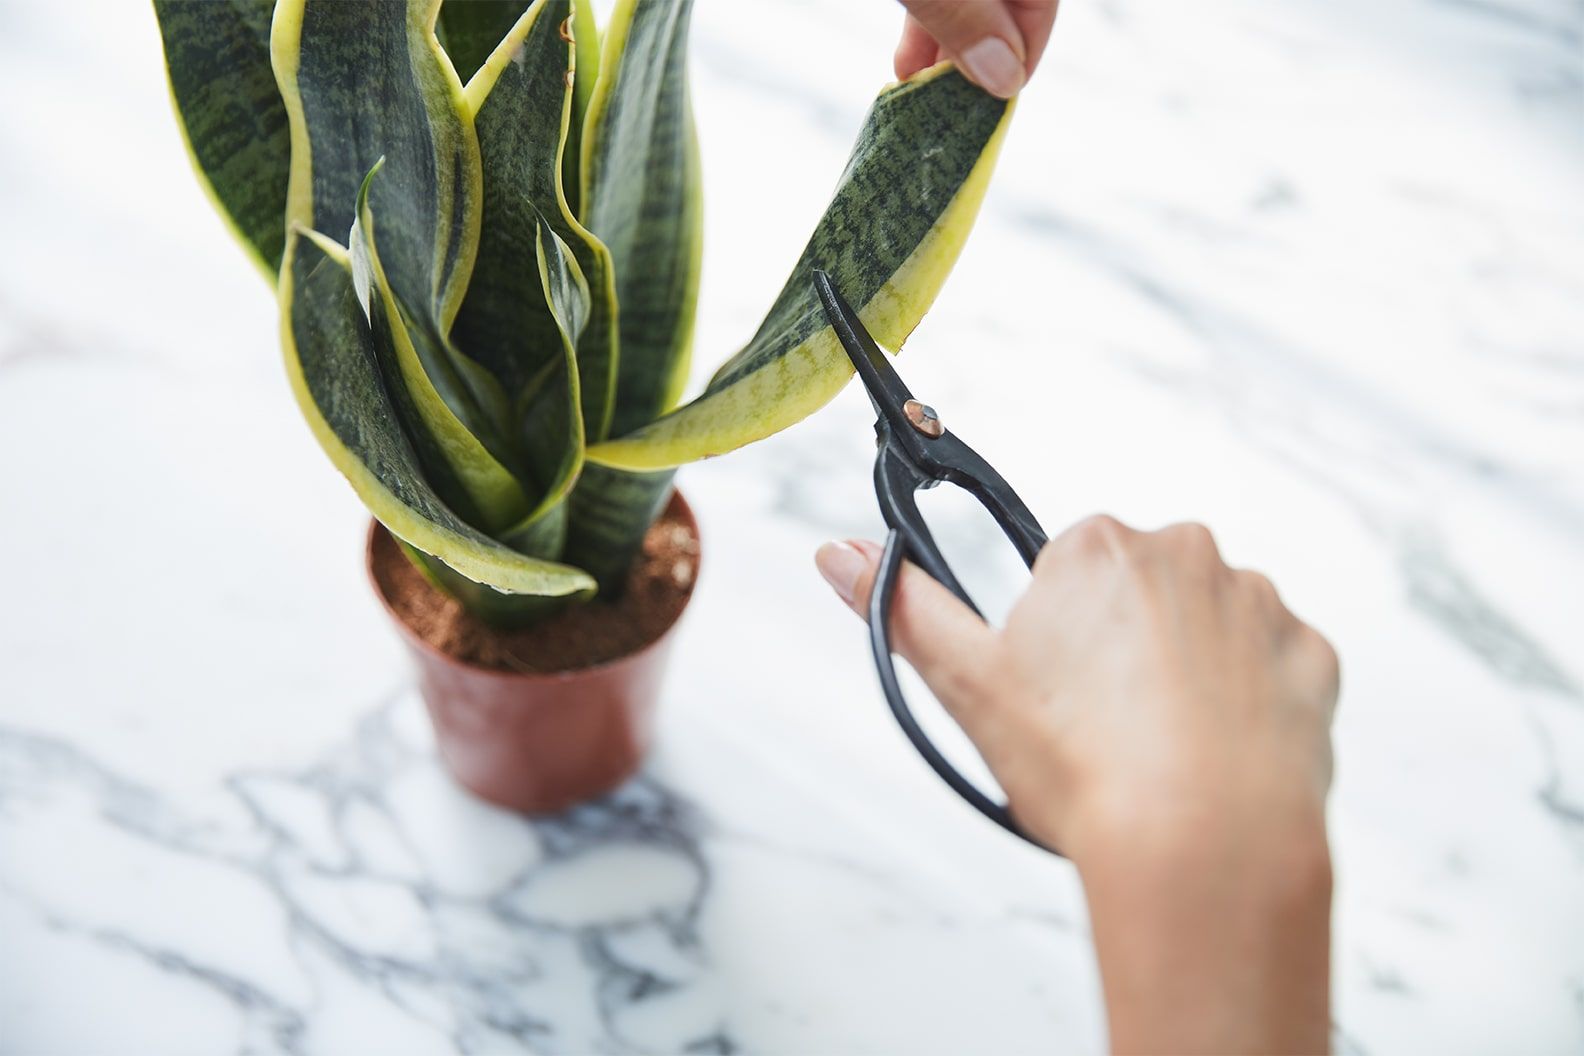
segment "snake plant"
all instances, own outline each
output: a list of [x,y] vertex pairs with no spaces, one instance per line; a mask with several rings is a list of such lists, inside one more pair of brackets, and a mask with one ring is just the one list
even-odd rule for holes
[[895,349],[932,303],[973,224],[1011,111],[945,64],[883,90],[869,112],[828,208],[756,334],[684,404],[702,244],[700,169],[685,63],[692,0],[619,0],[601,32],[587,0],[153,0],[177,114],[202,184],[277,293],[286,365],[297,401],[320,444],[369,509],[436,583],[493,624],[525,623],[568,601],[614,590],[667,496],[676,466],[763,439],[830,401],[852,374],[808,281],[811,267],[828,270],[877,339]]

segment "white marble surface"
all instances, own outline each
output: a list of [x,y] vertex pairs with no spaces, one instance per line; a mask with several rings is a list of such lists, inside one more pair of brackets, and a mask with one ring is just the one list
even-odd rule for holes
[[[874,532],[867,405],[856,389],[796,431],[682,477],[707,530],[706,564],[664,704],[660,744],[644,775],[608,801],[533,825],[471,803],[442,776],[397,643],[360,579],[362,512],[303,429],[280,374],[270,299],[197,193],[168,115],[149,10],[127,0],[0,0],[0,553],[0,1050],[11,1053],[779,1052],[783,1053],[1097,1051],[1105,1042],[1080,894],[1070,867],[1018,846],[968,812],[914,758],[882,709],[860,633],[813,574],[808,554],[826,536]],[[1579,1052],[1584,1040],[1584,195],[1584,8],[1575,0],[1068,0],[1046,68],[1024,101],[977,235],[905,359],[910,380],[1015,481],[1052,528],[1099,508],[1148,526],[1190,517],[1212,524],[1231,560],[1270,571],[1293,606],[1334,638],[1345,664],[1332,825],[1339,871],[1335,968],[1338,1044],[1346,1052]],[[820,208],[869,96],[885,78],[897,13],[886,0],[700,0],[695,67],[709,206],[699,376],[750,333]],[[970,561],[985,526],[945,509]]]

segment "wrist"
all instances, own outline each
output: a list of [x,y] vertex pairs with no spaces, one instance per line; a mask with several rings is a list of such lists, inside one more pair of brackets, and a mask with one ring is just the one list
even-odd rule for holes
[[1106,993],[1114,1051],[1324,1051],[1329,1029],[1329,940],[1332,870],[1322,811],[1285,815],[1282,826],[1246,823],[1183,824],[1179,811],[1160,810],[1125,827],[1117,814],[1106,824],[1074,831],[1071,848],[1088,896],[1091,928]]
[[[1265,794],[1233,797],[1212,795],[1163,797],[1147,803],[1135,795],[1078,799],[1062,820],[1060,849],[1076,864],[1088,887],[1091,876],[1127,876],[1129,881],[1118,890],[1149,898],[1157,888],[1180,900],[1193,893],[1199,898],[1234,898],[1246,911],[1281,911],[1284,907],[1330,901],[1333,876],[1322,800],[1302,794],[1283,799]],[[1207,878],[1208,890],[1196,891],[1195,877]]]

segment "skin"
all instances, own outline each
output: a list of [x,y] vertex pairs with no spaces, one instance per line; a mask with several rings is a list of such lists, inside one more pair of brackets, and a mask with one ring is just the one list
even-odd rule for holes
[[896,74],[901,80],[944,59],[952,59],[970,79],[999,97],[1010,98],[1018,92],[1037,67],[1050,37],[1057,11],[1057,0],[901,0],[908,13],[894,62]]
[[[1288,611],[1264,575],[1228,568],[1204,526],[1188,524],[1142,533],[1103,515],[1080,522],[1050,542],[1038,558],[1030,585],[1000,630],[986,625],[939,584],[911,565],[905,568],[895,599],[893,641],[969,736],[1006,792],[1020,825],[1073,860],[1086,889],[1114,1052],[1324,1052],[1329,1044],[1329,941],[1332,874],[1323,809],[1332,774],[1329,729],[1338,691],[1338,660],[1327,640]],[[815,557],[821,572],[851,609],[864,615],[880,551],[874,542],[828,543]]]

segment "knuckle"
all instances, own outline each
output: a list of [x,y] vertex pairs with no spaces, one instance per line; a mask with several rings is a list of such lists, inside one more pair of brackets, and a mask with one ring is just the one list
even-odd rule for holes
[[1293,647],[1303,669],[1329,702],[1334,702],[1339,692],[1341,676],[1341,665],[1339,655],[1330,641],[1316,629],[1300,621],[1293,642]]
[[1094,514],[1074,523],[1040,552],[1033,567],[1036,578],[1052,579],[1060,569],[1071,570],[1075,556],[1082,566],[1092,568],[1110,559],[1125,565],[1132,561],[1139,534],[1115,518],[1106,514]]
[[1183,522],[1169,526],[1163,530],[1163,535],[1186,553],[1199,558],[1219,558],[1219,551],[1212,532],[1207,526],[1199,522]]
[[1078,522],[1071,530],[1071,535],[1079,544],[1092,549],[1101,549],[1122,540],[1128,531],[1120,521],[1110,515],[1101,513],[1089,516]]
[[1339,684],[1341,671],[1340,657],[1332,643],[1321,633],[1304,623],[1304,640],[1309,651],[1330,685],[1335,686]]
[[1251,570],[1242,570],[1237,574],[1240,583],[1259,604],[1271,610],[1280,610],[1284,608],[1279,593],[1272,580],[1263,573]]

